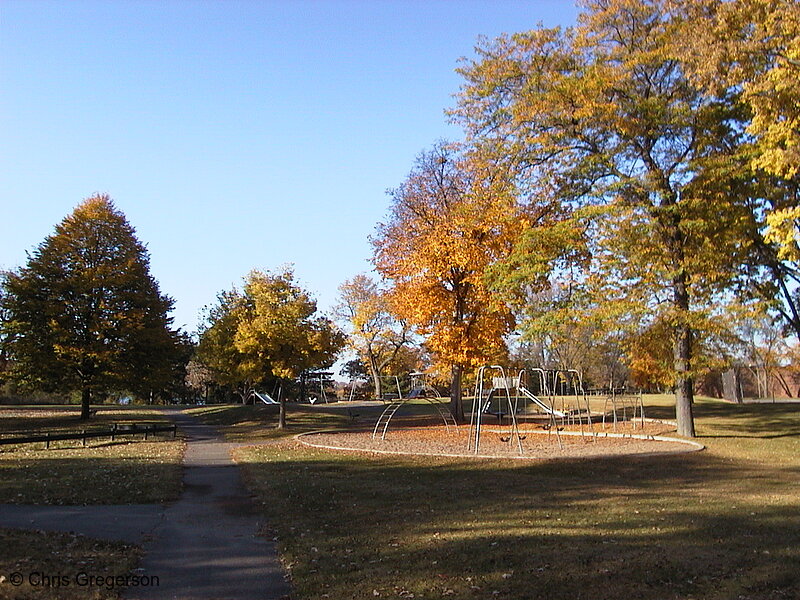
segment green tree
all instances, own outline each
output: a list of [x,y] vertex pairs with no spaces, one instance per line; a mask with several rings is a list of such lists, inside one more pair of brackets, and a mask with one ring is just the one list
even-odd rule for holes
[[11,346],[12,336],[10,327],[11,321],[11,314],[8,305],[8,296],[6,284],[6,279],[9,273],[0,273],[0,387],[4,384],[11,367]]
[[365,364],[373,381],[375,399],[383,396],[382,375],[387,367],[396,359],[403,348],[407,347],[410,342],[410,329],[405,322],[395,317],[391,311],[388,294],[366,275],[360,274],[340,285],[340,301],[336,308],[336,316],[349,325],[348,340],[351,347]]
[[680,32],[681,15],[671,11],[668,0],[588,0],[577,27],[565,30],[544,28],[500,38],[479,48],[479,58],[460,69],[465,80],[454,116],[464,124],[475,150],[504,164],[535,193],[549,197],[563,206],[585,210],[598,301],[634,303],[668,325],[672,349],[672,371],[679,433],[693,437],[693,341],[696,331],[709,322],[708,307],[721,297],[743,259],[751,213],[737,189],[738,179],[732,176],[742,165],[736,155],[745,127],[740,106],[713,95],[687,78],[674,40]]
[[91,399],[97,394],[116,389],[128,390],[146,398],[169,382],[177,350],[178,334],[170,329],[172,300],[161,293],[149,270],[149,256],[145,247],[136,237],[134,229],[107,196],[94,196],[81,203],[30,256],[25,266],[6,278],[6,303],[14,377],[29,385],[47,390],[79,390],[82,398],[81,419],[89,419]]

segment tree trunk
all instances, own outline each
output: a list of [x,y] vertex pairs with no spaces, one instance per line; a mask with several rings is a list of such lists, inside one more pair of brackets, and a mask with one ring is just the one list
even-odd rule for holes
[[379,369],[378,368],[374,357],[370,356],[370,369],[373,380],[375,399],[378,400],[382,399],[382,383],[380,379]]
[[688,437],[695,437],[695,431],[693,415],[693,379],[691,375],[692,341],[692,332],[688,323],[689,303],[689,296],[686,283],[686,273],[680,272],[673,281],[674,301],[675,306],[678,310],[679,320],[676,326],[675,337],[673,343],[673,354],[675,377],[677,434]]
[[[661,222],[665,229],[665,239],[674,273],[671,282],[673,296],[672,303],[674,309],[673,322],[673,367],[675,376],[674,391],[676,399],[677,434],[688,437],[695,437],[695,431],[693,413],[693,379],[691,374],[692,342],[693,335],[690,324],[690,295],[685,264],[685,235],[681,229],[681,218],[677,212],[664,213],[668,220]],[[678,199],[677,195],[665,186],[665,206],[674,209]]]
[[91,394],[91,390],[88,384],[84,384],[82,389],[81,408],[81,412],[80,419],[83,421],[89,420],[91,415],[90,410]]
[[456,422],[460,424],[465,422],[462,400],[462,396],[461,392],[462,388],[461,382],[462,378],[462,368],[458,365],[452,365],[452,376],[450,400],[450,410]]
[[278,429],[286,429],[286,402],[285,398],[282,393],[282,389],[280,386],[278,393],[279,399],[279,410]]

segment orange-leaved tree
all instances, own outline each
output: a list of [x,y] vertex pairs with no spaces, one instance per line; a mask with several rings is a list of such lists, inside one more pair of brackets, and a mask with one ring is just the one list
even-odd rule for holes
[[450,408],[457,421],[463,421],[464,416],[461,398],[463,371],[497,359],[507,354],[504,337],[514,327],[514,318],[502,295],[491,292],[486,281],[487,268],[510,253],[515,240],[525,228],[525,220],[518,210],[513,188],[498,177],[494,179],[448,144],[441,142],[419,156],[413,169],[403,183],[391,192],[392,203],[388,222],[379,224],[374,243],[374,262],[378,271],[392,284],[391,299],[394,312],[426,337],[425,344],[439,366],[449,368],[452,374]]

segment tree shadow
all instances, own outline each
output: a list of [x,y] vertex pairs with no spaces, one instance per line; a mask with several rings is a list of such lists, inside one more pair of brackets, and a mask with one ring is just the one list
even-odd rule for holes
[[525,463],[494,461],[357,457],[305,450],[291,458],[264,458],[247,464],[248,481],[264,500],[264,512],[278,532],[287,561],[295,562],[294,575],[301,588],[340,597],[368,597],[372,591],[461,597],[540,598],[784,598],[800,596],[800,578],[793,566],[800,555],[800,516],[795,469],[753,467],[701,454],[640,458],[611,458]]
[[[784,437],[800,435],[800,404],[731,404],[720,402],[697,402],[694,406],[694,416],[699,422],[700,435],[717,438],[718,434],[707,434],[703,431],[710,428],[721,431],[720,436],[763,437]],[[645,406],[645,412],[648,417],[659,419],[675,419],[674,408],[659,406],[653,407]]]
[[59,455],[52,458],[38,456],[26,458],[22,456],[0,461],[0,503],[27,504],[87,505],[92,504],[131,504],[165,502],[178,498],[182,489],[183,466],[178,462],[163,462],[133,457],[68,457],[69,451],[50,451]]

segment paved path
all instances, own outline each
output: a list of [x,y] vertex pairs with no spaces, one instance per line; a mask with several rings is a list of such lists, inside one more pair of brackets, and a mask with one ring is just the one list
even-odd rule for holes
[[145,575],[158,576],[160,587],[140,588],[144,593],[129,596],[130,600],[163,599],[200,600],[270,600],[286,597],[290,593],[273,542],[255,535],[261,524],[251,499],[242,483],[239,470],[230,457],[231,444],[221,441],[215,430],[182,413],[176,413],[172,416],[189,438],[185,461],[184,492],[178,501],[167,507],[161,526],[157,528],[152,543],[145,544],[145,556],[141,565]]
[[117,539],[143,544],[145,553],[139,574],[158,578],[159,587],[131,588],[125,597],[129,600],[277,600],[288,597],[290,593],[273,541],[257,536],[261,523],[250,496],[242,483],[239,469],[230,457],[231,444],[223,442],[214,429],[181,412],[171,412],[170,416],[186,434],[188,444],[185,458],[184,491],[178,501],[168,505],[92,506],[86,507],[0,506],[0,526],[74,532],[102,539]]
[[163,518],[165,507],[159,504],[144,504],[138,505],[61,506],[0,505],[0,527],[63,532],[75,532],[92,538],[113,541],[123,541],[140,545],[152,534]]

